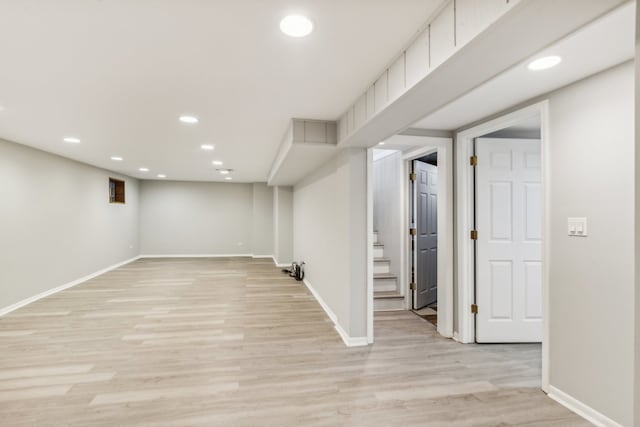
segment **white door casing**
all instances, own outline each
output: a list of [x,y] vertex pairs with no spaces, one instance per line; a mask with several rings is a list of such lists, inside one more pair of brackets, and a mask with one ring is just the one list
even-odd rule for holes
[[494,139],[481,138],[476,140],[476,152],[479,160],[476,169],[476,216],[478,235],[476,259],[477,263],[476,300],[478,311],[476,318],[476,342],[540,342],[542,338],[542,226],[541,145],[539,140]]

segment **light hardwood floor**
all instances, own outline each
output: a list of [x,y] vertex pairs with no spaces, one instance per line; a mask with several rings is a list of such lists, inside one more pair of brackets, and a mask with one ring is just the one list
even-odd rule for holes
[[581,426],[589,424],[548,398],[540,390],[540,348],[536,345],[463,345],[438,337],[433,326],[410,312],[377,314],[375,346],[346,349],[319,305],[302,284],[285,276],[268,260],[230,259],[140,260],[0,318],[0,426],[339,426],[344,425],[397,426]]

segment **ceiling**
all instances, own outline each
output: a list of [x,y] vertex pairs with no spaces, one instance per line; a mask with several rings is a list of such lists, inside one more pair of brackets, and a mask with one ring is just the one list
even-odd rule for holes
[[560,55],[563,61],[556,67],[541,71],[530,71],[527,67],[529,60],[515,66],[478,87],[414,124],[412,128],[439,130],[456,130],[534,98],[616,65],[635,58],[635,2],[630,2],[582,28],[560,41],[552,45],[535,55],[532,59],[550,55]]
[[[212,160],[223,160],[225,168],[233,168],[234,182],[265,181],[288,122],[293,117],[334,120],[368,86],[439,6],[443,0],[404,0],[400,3],[387,0],[172,0],[15,0],[0,3],[0,50],[3,56],[0,68],[0,137],[110,170],[145,179],[154,179],[159,172],[174,180],[221,181],[223,177],[215,171]],[[279,20],[289,13],[303,13],[315,23],[315,31],[305,39],[288,38],[279,31]],[[182,125],[177,119],[182,114],[196,115],[200,121],[197,125]],[[70,136],[82,139],[80,144],[66,144],[61,139]],[[214,152],[201,151],[200,144],[215,144]],[[121,163],[110,160],[111,155],[125,158]],[[150,168],[148,173],[138,172],[139,167]]]

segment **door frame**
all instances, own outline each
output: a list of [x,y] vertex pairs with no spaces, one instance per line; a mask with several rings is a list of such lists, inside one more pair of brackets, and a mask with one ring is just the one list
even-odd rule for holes
[[[437,152],[438,156],[438,203],[437,207],[438,227],[438,289],[437,332],[444,337],[452,338],[454,333],[454,236],[453,221],[454,217],[453,200],[453,167],[454,163],[453,142],[452,138],[440,138],[408,137],[404,138],[422,138],[423,147],[418,148],[403,154],[403,170],[405,178],[402,182],[402,193],[407,200],[403,203],[404,211],[401,217],[402,231],[401,247],[403,248],[403,263],[407,275],[405,299],[407,309],[412,309],[409,296],[413,297],[413,293],[410,289],[411,259],[412,254],[411,245],[411,239],[409,234],[411,205],[409,198],[411,184],[408,178],[411,171],[412,162],[426,155]],[[414,207],[416,195],[414,191]],[[414,262],[416,262],[414,251]]]
[[456,244],[458,305],[457,303],[458,334],[454,338],[462,343],[475,343],[475,317],[471,312],[471,304],[475,303],[475,260],[474,241],[469,238],[469,231],[473,229],[475,212],[474,197],[474,173],[469,161],[474,149],[474,139],[516,124],[522,120],[536,114],[540,114],[541,124],[542,235],[543,236],[542,249],[542,384],[543,391],[548,392],[549,384],[549,330],[550,325],[549,312],[549,242],[550,233],[548,225],[549,211],[549,169],[547,165],[549,156],[549,101],[545,100],[461,131],[456,134],[456,231]]
[[[387,140],[387,145],[395,145],[415,147],[402,154],[402,177],[400,184],[401,206],[399,206],[401,218],[399,232],[401,237],[401,269],[399,278],[404,298],[404,310],[410,310],[410,295],[411,241],[409,237],[409,210],[411,205],[409,200],[410,188],[409,177],[412,161],[437,150],[439,174],[438,213],[438,319],[437,333],[450,339],[454,334],[454,223],[453,201],[454,197],[453,170],[454,162],[453,139],[448,137],[433,137],[402,135],[396,135]],[[374,342],[373,253],[373,149],[379,148],[375,146],[367,149],[367,311],[367,335],[369,344]]]

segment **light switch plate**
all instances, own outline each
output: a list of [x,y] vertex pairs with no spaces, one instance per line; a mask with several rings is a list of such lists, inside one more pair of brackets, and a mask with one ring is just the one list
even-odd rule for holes
[[568,235],[574,237],[587,237],[588,235],[587,222],[587,218],[581,217],[569,217],[568,220]]

